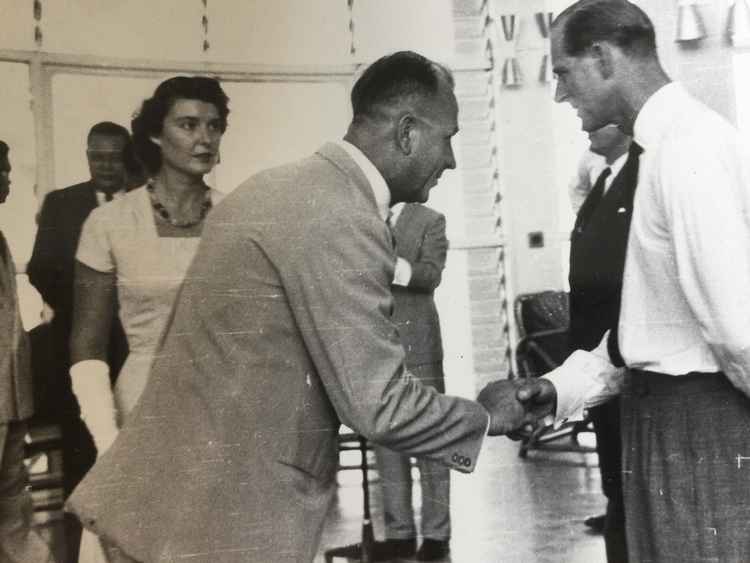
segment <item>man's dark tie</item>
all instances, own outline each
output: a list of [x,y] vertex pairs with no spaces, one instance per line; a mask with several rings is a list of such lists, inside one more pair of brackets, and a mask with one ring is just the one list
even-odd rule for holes
[[110,192],[104,192],[104,197],[106,202],[108,202],[112,201],[114,197],[112,193]]
[[[617,317],[611,330],[610,331],[607,343],[608,353],[612,364],[617,367],[621,367],[625,366],[625,362],[620,353],[618,339],[619,315],[620,313],[621,299],[618,308]],[[632,186],[631,194],[634,194],[637,183],[639,162],[639,158],[643,150],[636,142],[632,141],[629,150],[628,158],[622,170],[632,170],[629,176],[636,184]],[[632,210],[629,218],[632,218]],[[631,202],[631,210],[633,205]]]
[[580,232],[584,229],[589,220],[602,199],[604,194],[604,187],[607,179],[611,173],[611,167],[606,167],[600,174],[595,182],[593,187],[584,202],[579,212],[576,223],[576,230]]

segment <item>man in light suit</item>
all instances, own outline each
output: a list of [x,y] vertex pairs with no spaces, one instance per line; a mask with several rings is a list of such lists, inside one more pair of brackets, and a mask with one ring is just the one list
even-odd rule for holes
[[298,562],[314,560],[326,514],[335,493],[338,430],[342,422],[375,443],[411,455],[426,457],[463,472],[473,471],[485,435],[507,433],[542,413],[526,412],[515,396],[519,385],[509,379],[488,385],[476,401],[442,395],[419,382],[404,368],[404,350],[391,316],[395,252],[386,222],[389,206],[402,201],[424,201],[444,170],[455,166],[450,138],[459,130],[452,77],[446,69],[412,52],[400,52],[374,62],[352,89],[353,119],[344,141],[327,144],[309,158],[256,174],[224,199],[208,217],[198,251],[178,297],[142,398],[110,450],[101,458],[68,502],[90,529],[103,537],[119,560],[149,562],[189,558],[194,562]]
[[[52,561],[52,556],[47,545],[31,527],[32,501],[28,489],[28,476],[24,461],[26,422],[33,414],[32,379],[28,340],[21,321],[16,286],[16,275],[14,265],[4,237],[0,231],[0,561],[11,563],[43,563]],[[4,203],[9,194],[11,168],[8,156],[9,149],[7,144],[0,140],[0,204]]]
[[[397,327],[406,353],[405,360],[407,368],[420,382],[444,393],[443,352],[438,313],[434,301],[434,291],[440,283],[445,265],[448,246],[444,215],[417,203],[393,205],[389,221],[392,227],[397,255],[394,280],[392,288],[394,303],[393,321]],[[389,560],[396,556],[412,556],[416,550],[416,529],[412,504],[411,457],[379,446],[374,446],[383,497],[386,541],[376,543],[375,560]],[[425,459],[418,459],[422,497],[421,523],[423,542],[417,554],[417,560],[426,561],[442,559],[449,553],[450,527],[450,482],[449,469],[444,465]]]
[[[126,128],[111,122],[99,122],[90,129],[87,138],[86,156],[91,176],[88,181],[50,192],[45,198],[40,212],[34,248],[27,269],[30,282],[38,290],[46,304],[52,308],[54,315],[50,323],[51,351],[35,350],[35,355],[51,355],[55,373],[50,374],[49,396],[54,398],[44,402],[50,412],[41,413],[47,419],[59,425],[62,435],[64,494],[69,495],[95,462],[96,450],[89,431],[81,419],[78,405],[72,393],[69,372],[69,343],[72,325],[74,260],[82,225],[93,209],[125,193],[129,170],[130,136]],[[128,353],[127,341],[119,320],[116,315],[110,333],[109,358],[110,372],[115,379]],[[78,520],[66,514],[65,523],[69,561],[77,561],[81,530]]]

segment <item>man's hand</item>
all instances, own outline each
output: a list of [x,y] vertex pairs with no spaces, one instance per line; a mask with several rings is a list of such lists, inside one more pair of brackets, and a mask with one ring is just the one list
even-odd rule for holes
[[522,428],[525,432],[529,433],[537,428],[550,424],[550,419],[554,412],[556,401],[556,392],[551,382],[543,379],[532,379],[530,380],[501,380],[489,383],[480,393],[477,400],[490,413],[490,425],[487,433],[492,436],[509,434],[512,439],[519,439],[523,435],[518,433]]
[[505,379],[492,382],[486,385],[478,395],[477,400],[490,414],[490,422],[488,432],[489,436],[504,435],[515,430],[524,424],[526,413],[524,406],[517,398],[517,394],[520,389],[518,381]]

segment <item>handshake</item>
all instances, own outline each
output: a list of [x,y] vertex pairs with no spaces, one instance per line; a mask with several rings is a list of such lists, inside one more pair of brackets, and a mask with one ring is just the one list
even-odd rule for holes
[[519,439],[542,427],[552,424],[556,408],[556,402],[557,394],[554,385],[548,380],[541,378],[530,379],[500,380],[492,382],[485,386],[479,394],[477,400],[488,412],[490,416],[490,423],[488,431],[489,436],[506,435],[513,439]]

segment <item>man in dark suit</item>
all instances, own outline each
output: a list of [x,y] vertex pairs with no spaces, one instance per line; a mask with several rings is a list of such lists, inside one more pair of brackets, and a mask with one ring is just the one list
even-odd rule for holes
[[174,306],[144,394],[117,438],[69,499],[68,507],[127,560],[146,562],[189,558],[195,562],[294,563],[313,561],[336,486],[337,437],[341,422],[373,442],[408,455],[426,457],[463,472],[473,471],[484,436],[510,432],[529,420],[552,412],[549,403],[528,414],[515,396],[522,383],[505,379],[488,385],[475,401],[444,395],[418,382],[404,367],[404,348],[391,317],[395,254],[386,220],[390,204],[425,201],[443,171],[456,166],[450,140],[458,129],[458,110],[451,72],[415,53],[401,52],[377,60],[362,75],[352,89],[353,119],[343,141],[327,144],[308,158],[257,174],[228,195],[208,216],[198,250]]
[[[637,162],[626,160],[631,138],[612,124],[589,133],[591,152],[605,157],[606,166],[599,175],[579,210],[571,237],[569,284],[570,288],[570,350],[592,350],[599,344],[605,332],[613,327],[618,317],[627,243],[634,191],[637,183]],[[604,531],[608,563],[627,562],[622,481],[619,397],[588,410],[595,429],[603,492],[608,500],[606,515],[587,518],[587,524]]]
[[[51,323],[52,354],[54,358],[54,373],[48,390],[54,400],[44,402],[55,412],[43,413],[46,418],[59,424],[61,428],[64,474],[64,493],[68,496],[96,460],[96,450],[88,430],[81,419],[77,403],[72,393],[69,374],[69,345],[73,307],[73,278],[74,258],[82,226],[91,211],[98,206],[124,193],[128,176],[127,160],[130,148],[130,135],[124,127],[110,122],[100,122],[93,126],[88,134],[86,155],[91,176],[89,181],[51,192],[46,196],[39,216],[37,236],[27,271],[30,281],[54,313]],[[127,354],[127,341],[118,319],[114,321],[110,336],[110,372],[116,376]],[[67,540],[71,561],[76,561],[81,527],[75,518],[66,515]]]
[[[16,286],[16,275],[13,261],[4,237],[0,231],[0,561],[11,563],[45,563],[53,561],[48,545],[31,528],[32,502],[28,489],[28,476],[24,461],[24,449],[26,430],[26,422],[33,414],[32,379],[28,340],[21,321]],[[8,156],[9,149],[7,144],[0,140],[0,204],[4,203],[9,193],[11,168]]]
[[[390,219],[394,237],[397,258],[392,289],[394,302],[393,322],[397,326],[406,355],[405,360],[407,368],[420,382],[444,393],[443,352],[438,313],[434,301],[434,292],[441,280],[448,248],[444,216],[426,206],[415,203],[401,204],[392,207]],[[416,550],[416,529],[412,504],[411,457],[375,445],[377,462],[383,496],[386,541],[376,544],[375,559],[389,560],[397,556],[411,556]],[[427,459],[418,459],[422,497],[421,523],[423,542],[417,554],[417,560],[428,561],[441,559],[449,553],[450,527],[450,470],[445,466]]]

